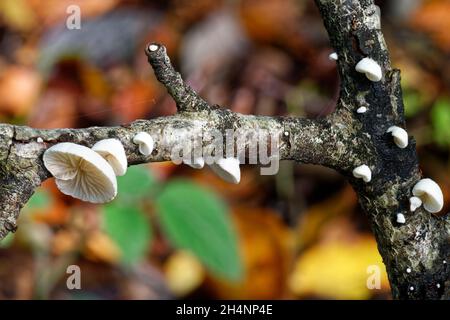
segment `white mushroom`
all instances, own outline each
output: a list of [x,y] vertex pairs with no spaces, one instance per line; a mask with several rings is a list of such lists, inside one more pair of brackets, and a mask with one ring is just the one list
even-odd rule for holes
[[154,144],[153,138],[147,133],[145,132],[141,132],[137,134],[136,134],[133,140],[134,143],[139,145],[139,150],[143,155],[147,156],[151,154],[153,150]]
[[238,184],[240,181],[240,169],[239,165],[240,165],[239,159],[231,157],[227,158],[222,158],[215,162],[210,167],[216,174],[224,180],[230,183]]
[[371,172],[370,168],[366,165],[362,165],[357,167],[353,170],[353,176],[357,178],[362,178],[364,182],[370,182],[371,180]]
[[47,169],[55,178],[56,185],[62,193],[69,195],[75,198],[94,203],[103,203],[108,202],[115,198],[117,191],[117,181],[112,167],[98,154],[90,148],[72,143],[59,143],[46,150],[43,157],[44,164]]
[[150,44],[148,47],[149,51],[153,52],[157,50],[158,50],[159,46],[155,44]]
[[37,143],[42,143],[45,141],[40,137],[37,138]]
[[115,139],[105,139],[95,143],[92,149],[99,154],[110,164],[113,169],[116,176],[122,176],[126,173],[128,164],[126,155],[122,144],[119,140]]
[[392,126],[387,129],[387,133],[391,133],[394,139],[394,143],[400,148],[404,148],[408,146],[408,135],[406,131],[402,128],[397,126]]
[[366,57],[359,61],[355,67],[356,72],[364,73],[369,80],[376,82],[380,81],[382,78],[382,71],[380,66],[377,62],[370,58]]
[[338,56],[336,52],[334,52],[329,55],[329,60],[333,61],[337,61],[338,60]]
[[363,106],[361,108],[360,106],[357,110],[357,114],[358,112],[359,114],[367,112],[367,108]]
[[413,212],[422,205],[422,200],[419,198],[414,196],[409,198],[410,207],[410,211]]
[[397,223],[404,224],[406,221],[405,217],[402,213],[398,213],[397,216],[397,220],[396,218]]
[[420,180],[413,188],[412,192],[414,196],[418,197],[422,200],[424,208],[428,211],[432,213],[436,213],[443,209],[443,194],[438,184],[429,178],[425,178]]
[[192,162],[192,160],[183,160],[183,163],[190,166],[191,167],[195,169],[202,169],[204,166],[205,162],[203,158],[201,157],[197,157],[199,158],[194,158]]
[[381,10],[379,6],[377,5],[374,6],[375,8],[376,15],[379,21],[381,18]]

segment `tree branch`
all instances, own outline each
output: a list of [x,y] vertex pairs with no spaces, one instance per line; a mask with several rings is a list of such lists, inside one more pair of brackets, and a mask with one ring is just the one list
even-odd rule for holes
[[152,43],[146,47],[145,52],[158,80],[165,86],[176,103],[179,112],[186,111],[203,111],[212,109],[207,102],[202,99],[194,90],[184,83],[179,73],[175,71],[166,52],[166,48],[156,43]]
[[[124,147],[129,165],[172,160],[172,151],[179,146],[189,133],[199,133],[205,138],[203,142],[204,147],[213,142],[210,138],[219,130],[225,143],[227,129],[239,130],[240,134],[251,134],[259,129],[266,130],[279,138],[279,159],[326,165],[344,171],[352,168],[350,159],[356,159],[357,151],[340,143],[340,139],[349,137],[352,133],[341,129],[342,124],[335,122],[333,118],[316,120],[281,117],[269,117],[238,114],[216,106],[211,106],[187,85],[183,81],[181,77],[172,67],[164,46],[151,44],[159,49],[153,52],[147,48],[146,53],[158,79],[163,83],[177,104],[179,112],[175,115],[148,120],[138,120],[126,125],[111,127],[94,127],[82,129],[62,129],[44,130],[4,124],[0,124],[0,145],[5,147],[0,148],[0,188],[5,191],[1,193],[0,200],[0,239],[17,228],[17,218],[20,210],[40,184],[51,176],[42,162],[42,156],[46,149],[57,143],[70,142],[91,147],[100,139],[115,138],[121,141]],[[151,155],[145,156],[140,153],[137,145],[133,143],[133,136],[142,131],[149,133],[155,141],[155,148]],[[252,140],[244,140],[244,150],[250,149]],[[235,140],[234,151],[238,147]],[[270,145],[266,145],[266,150],[270,149]]]
[[[450,221],[448,217],[436,217],[421,208],[413,213],[409,211],[409,199],[413,186],[421,177],[414,139],[410,138],[408,148],[399,149],[392,141],[392,137],[386,132],[389,127],[394,125],[405,128],[405,122],[399,70],[392,69],[388,50],[380,26],[379,8],[375,6],[372,0],[315,0],[320,11],[332,45],[338,54],[338,67],[341,80],[340,98],[335,112],[349,118],[348,125],[359,127],[357,135],[366,135],[371,149],[370,157],[360,155],[372,169],[372,182],[364,183],[359,179],[350,178],[351,183],[358,194],[361,205],[369,217],[378,243],[378,247],[386,266],[394,298],[409,299],[450,299]],[[369,81],[364,75],[355,71],[355,65],[364,57],[369,57],[379,63],[383,72],[383,78],[378,82]],[[396,223],[396,216],[400,213],[406,217],[406,224]],[[359,114],[355,111],[362,106],[369,110],[365,113]]]

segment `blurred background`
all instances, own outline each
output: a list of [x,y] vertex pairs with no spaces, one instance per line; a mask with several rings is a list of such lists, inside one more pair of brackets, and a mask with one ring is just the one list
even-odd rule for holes
[[[91,205],[63,195],[56,189],[53,178],[44,183],[23,210],[17,232],[0,242],[0,299],[170,299],[174,298],[293,299],[390,299],[386,274],[367,220],[359,207],[353,190],[338,173],[322,167],[283,162],[276,176],[260,176],[257,166],[243,165],[240,185],[229,185],[218,178],[208,169],[196,170],[166,162],[129,168],[127,175],[119,178],[119,196],[107,205]],[[44,128],[77,128],[95,125],[117,125],[138,119],[169,115],[175,112],[174,102],[155,78],[144,53],[145,43],[156,41],[165,45],[174,64],[188,83],[210,102],[245,114],[302,116],[316,118],[332,112],[337,98],[339,83],[335,63],[327,57],[332,52],[321,20],[312,0],[154,0],[150,1],[124,0],[89,1],[85,0],[1,0],[0,5],[0,122]],[[442,186],[447,205],[450,200],[449,159],[450,125],[450,1],[444,0],[375,1],[381,8],[383,29],[395,66],[401,69],[407,119],[408,133],[416,137],[422,171]],[[66,286],[68,265],[78,265],[81,271],[81,290],[69,290]],[[81,13],[81,29],[68,30],[65,22],[73,13],[69,5],[78,5]],[[373,266],[380,268],[380,289],[369,290],[366,284]]]

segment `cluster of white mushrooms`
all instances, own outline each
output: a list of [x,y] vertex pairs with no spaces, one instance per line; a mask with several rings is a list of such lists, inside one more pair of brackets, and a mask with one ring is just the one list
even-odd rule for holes
[[55,178],[56,185],[61,192],[81,200],[96,203],[103,203],[111,201],[117,194],[117,182],[116,175],[125,175],[127,168],[127,160],[122,143],[116,139],[106,139],[98,142],[91,148],[76,144],[67,142],[54,145],[45,152],[43,158],[44,164],[47,169]]
[[[232,157],[228,157],[226,158],[222,158],[218,160],[214,163],[210,165],[210,168],[221,178],[227,182],[237,184],[240,182],[240,164],[239,159]],[[139,145],[139,149],[142,154],[147,156],[150,155],[153,149],[153,141],[152,137],[148,134],[144,132],[140,132],[134,137],[133,142]],[[188,160],[184,159],[183,163],[195,169],[202,169],[206,163],[202,157],[197,157],[192,160]]]
[[[121,142],[117,139],[105,139],[97,142],[91,148],[73,143],[66,142],[57,144],[49,148],[44,154],[43,158],[44,164],[47,169],[55,178],[56,185],[61,192],[81,200],[96,203],[105,203],[114,199],[117,194],[117,181],[116,176],[124,176],[127,170],[128,163],[124,148]],[[140,152],[145,155],[150,155],[153,149],[153,140],[149,134],[142,132],[133,137],[134,143],[139,145]]]
[[[126,170],[126,156],[125,159],[125,169],[121,168],[122,163],[121,161],[122,157],[121,153],[125,154],[121,143],[114,143],[118,140],[109,139],[98,142],[103,145],[102,151],[105,151],[104,146],[109,144],[112,147],[107,151],[108,157],[103,158],[100,154],[90,148],[73,143],[67,142],[59,143],[48,149],[44,154],[44,164],[47,169],[55,178],[56,185],[61,192],[75,198],[94,203],[102,203],[110,201],[117,195],[117,182],[113,165],[116,166],[117,172]],[[117,144],[120,148],[116,149]]]
[[[94,144],[92,148],[68,142],[59,143],[46,150],[43,157],[44,164],[48,171],[54,176],[57,187],[62,193],[87,202],[96,203],[105,203],[114,199],[117,194],[117,176],[125,175],[128,165],[127,159],[123,145],[118,139],[103,139]],[[217,175],[228,182],[236,184],[240,182],[240,164],[238,158],[221,158],[210,167]],[[147,132],[140,132],[134,136],[133,143],[137,144],[142,155],[148,156],[152,153],[154,146],[153,138]],[[190,163],[185,163],[196,169],[204,168],[204,158],[198,158]]]
[[[441,190],[437,183],[427,177],[417,182],[412,191],[413,195],[409,200],[410,204],[410,211],[413,212],[423,204],[425,210],[431,213],[436,213],[442,210],[443,206],[443,195]],[[381,80],[383,76],[381,67],[376,61],[371,58],[367,57],[356,63],[355,70],[360,73],[363,73],[370,81],[377,82]],[[406,148],[408,145],[408,133],[403,128],[396,126],[391,126],[385,131],[393,137],[393,142],[400,148]],[[363,164],[353,169],[353,176],[361,179],[367,183],[371,181],[372,177],[372,171],[367,165]],[[406,223],[406,218],[402,213],[398,213],[396,221],[401,224]],[[368,111],[367,107],[363,106],[357,109],[356,112],[360,114],[364,113]],[[338,55],[334,52],[329,55],[329,60],[338,61]]]

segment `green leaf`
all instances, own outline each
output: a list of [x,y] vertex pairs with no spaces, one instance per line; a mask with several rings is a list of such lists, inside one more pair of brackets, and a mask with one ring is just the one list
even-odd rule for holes
[[213,193],[187,181],[179,180],[168,183],[157,199],[156,204],[162,229],[171,242],[178,247],[190,250],[214,273],[231,280],[237,280],[242,277],[242,268],[238,250],[236,235],[233,229],[232,224],[227,213],[227,209],[223,202]]
[[118,201],[121,202],[135,203],[137,201],[147,198],[155,188],[157,186],[158,182],[148,169],[143,166],[134,166],[128,168],[126,175],[117,177],[118,183]]
[[103,209],[103,217],[104,229],[105,231],[121,250],[122,254],[121,258],[123,263],[128,265],[137,263],[145,256],[149,248],[152,238],[152,233],[147,216],[135,207],[123,207],[115,205],[106,205]]
[[41,190],[37,190],[29,200],[26,205],[24,209],[27,210],[31,210],[44,209],[48,207],[50,203],[51,200],[49,194],[45,191]]
[[6,248],[10,247],[13,242],[14,238],[14,234],[12,233],[10,233],[6,235],[6,237],[2,240],[0,240],[0,248]]
[[450,100],[446,99],[439,99],[434,105],[431,112],[431,116],[433,125],[433,137],[437,144],[445,147],[450,146]]
[[405,115],[409,118],[414,116],[420,112],[423,107],[424,101],[424,100],[420,92],[415,91],[410,89],[405,89],[403,92],[404,107]]
[[26,217],[32,216],[37,210],[42,210],[47,208],[50,207],[51,201],[52,203],[51,195],[43,189],[39,188],[41,189],[36,190],[36,191],[28,201],[24,207],[21,216],[23,220]]

